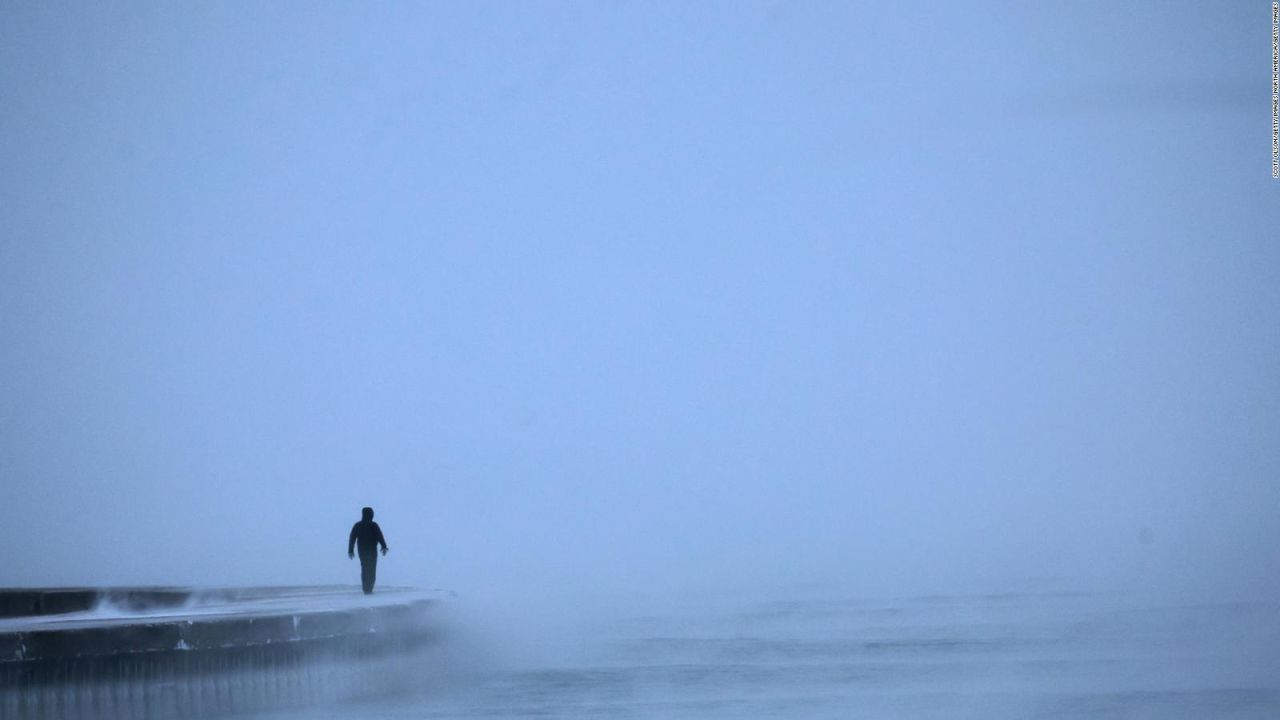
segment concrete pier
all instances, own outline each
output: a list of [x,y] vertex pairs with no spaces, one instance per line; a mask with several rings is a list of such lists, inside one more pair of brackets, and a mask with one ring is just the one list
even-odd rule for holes
[[432,623],[433,596],[416,590],[391,588],[368,597],[349,587],[213,588],[80,588],[0,590],[0,720],[68,720],[208,717],[240,712],[329,702],[383,692],[404,681],[403,662],[435,639],[439,630]]

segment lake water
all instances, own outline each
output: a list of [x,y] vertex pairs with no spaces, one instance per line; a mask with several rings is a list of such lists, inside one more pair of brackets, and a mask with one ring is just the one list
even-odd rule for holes
[[[265,716],[281,720],[473,718],[1119,718],[1280,719],[1280,604],[1265,602],[1159,603],[1071,593],[948,595],[895,598],[863,598],[809,593],[749,601],[730,598],[684,602],[656,613],[626,613],[563,624],[539,638],[523,637],[511,653],[461,627],[439,654],[406,671],[407,693],[386,699]],[[466,647],[473,642],[487,648],[473,652]]]

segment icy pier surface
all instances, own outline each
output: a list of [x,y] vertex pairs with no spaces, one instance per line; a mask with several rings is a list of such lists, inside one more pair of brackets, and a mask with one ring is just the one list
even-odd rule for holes
[[403,675],[393,669],[436,638],[431,616],[437,594],[402,588],[381,589],[370,597],[350,587],[275,587],[267,588],[85,588],[0,590],[0,720],[58,718],[149,718],[194,717],[332,701],[382,692]]

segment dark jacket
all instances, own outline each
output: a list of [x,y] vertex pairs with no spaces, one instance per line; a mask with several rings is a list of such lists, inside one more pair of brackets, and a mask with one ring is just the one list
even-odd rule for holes
[[348,553],[351,553],[358,543],[360,556],[375,556],[379,545],[386,551],[387,544],[380,528],[377,523],[370,519],[363,519],[354,524],[349,537]]

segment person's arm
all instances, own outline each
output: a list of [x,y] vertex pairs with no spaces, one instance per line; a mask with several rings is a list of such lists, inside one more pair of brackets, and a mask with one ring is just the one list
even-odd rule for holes
[[348,553],[349,558],[354,556],[354,548],[356,541],[358,524],[353,526],[349,536]]
[[381,546],[383,555],[385,555],[389,549],[386,542],[382,532],[379,526],[375,522],[375,529],[377,536],[377,541]]

